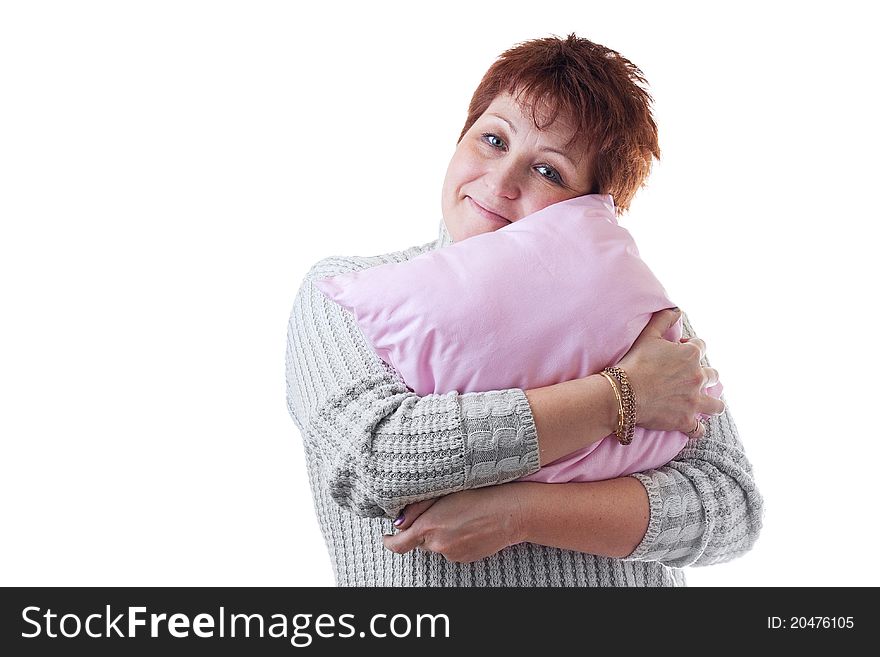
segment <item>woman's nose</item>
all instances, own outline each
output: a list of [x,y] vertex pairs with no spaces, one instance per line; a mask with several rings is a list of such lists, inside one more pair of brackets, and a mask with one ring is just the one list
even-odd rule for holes
[[515,199],[519,194],[520,181],[514,163],[502,160],[503,161],[496,161],[484,177],[484,181],[489,191],[496,196],[511,199]]

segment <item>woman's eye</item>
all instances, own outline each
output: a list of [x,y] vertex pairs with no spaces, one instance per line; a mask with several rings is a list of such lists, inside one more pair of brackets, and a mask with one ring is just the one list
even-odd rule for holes
[[491,146],[495,148],[504,148],[505,146],[504,141],[496,135],[490,133],[486,133],[482,135],[485,142],[486,142]]
[[558,184],[562,184],[562,179],[558,172],[553,168],[546,165],[539,165],[534,168],[543,176],[549,180]]

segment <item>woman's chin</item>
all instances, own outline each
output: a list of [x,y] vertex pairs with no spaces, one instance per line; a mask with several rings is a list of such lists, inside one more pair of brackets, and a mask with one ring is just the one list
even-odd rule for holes
[[447,222],[447,229],[454,242],[458,242],[478,235],[492,232],[509,224],[506,222],[496,222],[482,218],[474,219],[469,219],[466,221],[457,223],[451,228]]

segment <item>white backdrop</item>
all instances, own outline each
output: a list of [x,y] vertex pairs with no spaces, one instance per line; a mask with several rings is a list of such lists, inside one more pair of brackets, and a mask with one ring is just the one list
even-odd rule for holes
[[425,6],[416,3],[152,2],[33,2],[0,4],[0,425],[2,441],[0,585],[332,585],[331,570],[313,513],[299,434],[285,410],[283,365],[287,316],[300,281],[312,263],[327,255],[374,255],[436,238],[440,188],[473,89],[496,55],[520,40],[572,31],[620,51],[644,70],[654,95],[664,159],[622,223],[635,236],[643,256],[706,341],[766,501],[765,529],[754,551],[731,564],[688,570],[690,585],[878,585],[875,474],[880,453],[870,411],[876,395],[876,203],[871,194],[877,171],[876,40],[862,2],[806,3],[467,2]]

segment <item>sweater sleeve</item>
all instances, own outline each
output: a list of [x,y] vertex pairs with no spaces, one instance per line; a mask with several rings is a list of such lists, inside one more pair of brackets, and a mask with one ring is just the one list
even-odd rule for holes
[[539,451],[534,419],[523,389],[512,389],[474,393],[419,396],[408,389],[400,375],[377,356],[350,312],[325,297],[312,281],[353,268],[348,259],[327,258],[313,266],[296,295],[288,326],[286,360],[287,408],[303,438],[308,459],[324,473],[331,497],[342,506],[363,517],[395,516],[406,504],[462,490],[507,482],[539,469]]
[[[657,561],[671,567],[702,566],[729,561],[749,551],[757,539],[762,526],[763,501],[754,481],[752,467],[746,456],[726,400],[724,413],[705,420],[707,431],[701,439],[689,441],[675,459],[661,468],[631,475],[641,481],[648,493],[650,510],[649,527],[643,539],[627,560]],[[687,317],[682,313],[683,337],[694,337],[694,332]],[[703,366],[710,366],[704,357]]]

